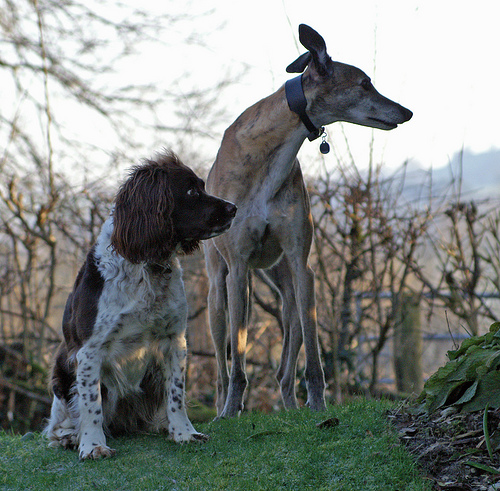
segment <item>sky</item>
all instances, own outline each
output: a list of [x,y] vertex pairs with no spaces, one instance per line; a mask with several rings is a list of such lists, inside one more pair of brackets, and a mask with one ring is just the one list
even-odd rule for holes
[[[210,1],[196,0],[192,3],[196,9],[215,8],[210,20],[213,26],[225,24],[209,36],[206,55],[195,63],[198,78],[205,80],[231,66],[244,62],[250,68],[238,85],[226,91],[231,123],[245,108],[279,88],[290,76],[284,70],[304,49],[297,45],[299,23],[307,23],[323,36],[332,59],[360,67],[370,76],[379,92],[415,112],[411,121],[390,132],[374,130],[375,158],[383,160],[390,166],[397,166],[407,159],[420,163],[424,167],[440,167],[446,165],[463,146],[478,154],[500,147],[500,96],[497,88],[500,76],[500,2],[493,0],[460,1],[440,0],[364,0],[309,2],[294,0]],[[328,127],[330,144],[343,148],[344,132],[355,157],[366,161],[372,133],[370,129],[347,124],[335,124]],[[313,156],[319,154],[317,144],[305,141],[302,150]],[[194,66],[188,56],[185,61]]]
[[[188,20],[162,33],[164,45],[152,49],[142,48],[136,59],[123,68],[123,76],[141,82],[161,84],[167,90],[175,79],[173,90],[189,92],[192,86],[203,89],[230,73],[241,73],[243,65],[247,68],[238,83],[222,90],[219,102],[227,108],[227,117],[207,153],[210,162],[214,158],[224,130],[249,106],[278,89],[290,76],[284,69],[306,50],[298,43],[298,24],[305,23],[317,30],[325,39],[329,53],[334,60],[357,66],[368,74],[379,92],[413,111],[412,120],[389,132],[346,124],[331,124],[327,128],[329,142],[335,150],[322,159],[318,142],[304,142],[299,155],[306,173],[314,173],[336,165],[338,158],[349,159],[349,151],[360,168],[368,164],[371,139],[374,143],[373,159],[389,168],[397,168],[406,160],[424,168],[439,168],[447,165],[463,147],[476,154],[500,148],[500,97],[498,89],[500,77],[500,3],[496,0],[363,0],[308,2],[301,0],[193,0],[162,2],[155,0],[141,0],[141,6],[153,12],[168,9],[174,13],[190,14]],[[183,36],[194,31],[204,35],[204,46],[187,46],[181,42]],[[191,73],[190,79],[182,82],[182,73]],[[170,115],[166,109],[162,116],[167,124]],[[197,16],[209,10],[211,15]]]

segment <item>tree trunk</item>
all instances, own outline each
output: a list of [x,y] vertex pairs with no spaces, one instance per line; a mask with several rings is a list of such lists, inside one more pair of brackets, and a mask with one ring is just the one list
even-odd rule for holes
[[416,296],[405,295],[402,299],[398,313],[394,336],[394,365],[396,381],[396,387],[398,392],[408,394],[416,394],[420,393],[423,387],[422,352],[422,347],[423,343],[421,325],[419,298]]

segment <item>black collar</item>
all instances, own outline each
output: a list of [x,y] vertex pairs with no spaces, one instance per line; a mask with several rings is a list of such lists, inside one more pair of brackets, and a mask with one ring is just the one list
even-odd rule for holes
[[324,130],[324,127],[317,128],[311,121],[306,112],[307,103],[303,89],[302,82],[302,74],[285,82],[285,91],[287,100],[290,110],[298,114],[302,122],[310,132],[308,136],[309,141],[313,141],[323,134]]

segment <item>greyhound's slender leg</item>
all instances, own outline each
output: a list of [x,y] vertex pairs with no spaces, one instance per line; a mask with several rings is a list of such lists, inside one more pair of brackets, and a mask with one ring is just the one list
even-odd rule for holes
[[324,396],[325,384],[324,374],[321,363],[319,350],[314,285],[314,273],[307,263],[296,257],[294,258],[289,258],[291,262],[291,269],[298,310],[301,321],[303,338],[305,347],[306,359],[305,376],[308,395],[307,405],[312,409],[317,411],[321,411],[326,409]]
[[223,411],[219,416],[223,418],[236,416],[243,408],[243,397],[247,382],[245,370],[245,356],[247,340],[248,315],[249,303],[249,291],[248,268],[245,263],[237,263],[230,266],[227,280],[228,302],[231,331],[230,335],[231,339],[231,368],[229,384],[229,388],[226,401]]
[[278,374],[283,402],[286,409],[293,409],[297,407],[297,401],[295,388],[296,382],[297,362],[300,349],[302,345],[302,337],[301,326],[299,321],[295,304],[290,304],[292,311],[292,317],[290,317],[289,342],[283,347],[285,357],[282,357]]
[[279,263],[264,273],[271,279],[280,292],[282,301],[283,344],[280,365],[276,377],[280,385],[281,393],[283,402],[286,409],[292,409],[297,407],[297,401],[295,392],[296,372],[298,354],[302,344],[302,331],[299,317],[297,307],[290,269],[287,259],[284,256]]
[[226,317],[227,307],[227,299],[226,280],[228,272],[226,263],[215,247],[208,241],[204,244],[209,281],[208,307],[209,321],[212,337],[214,344],[217,363],[218,367],[217,372],[217,413],[219,416],[222,412],[227,398],[229,383],[229,373],[227,363],[227,321]]

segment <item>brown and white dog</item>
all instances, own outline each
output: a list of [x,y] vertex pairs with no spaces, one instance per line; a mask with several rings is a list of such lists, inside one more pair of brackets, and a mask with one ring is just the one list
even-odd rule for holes
[[54,397],[49,423],[44,433],[51,439],[50,446],[78,447],[80,459],[94,459],[113,455],[115,451],[107,446],[105,433],[166,430],[176,442],[204,441],[208,438],[194,429],[186,414],[184,398],[187,304],[177,253],[192,253],[198,247],[199,241],[217,236],[229,229],[237,208],[231,203],[207,194],[202,181],[172,153],[166,153],[135,168],[117,194],[113,211],[103,226],[96,243],[89,253],[66,304],[63,319],[63,340],[55,356],[51,382]]

